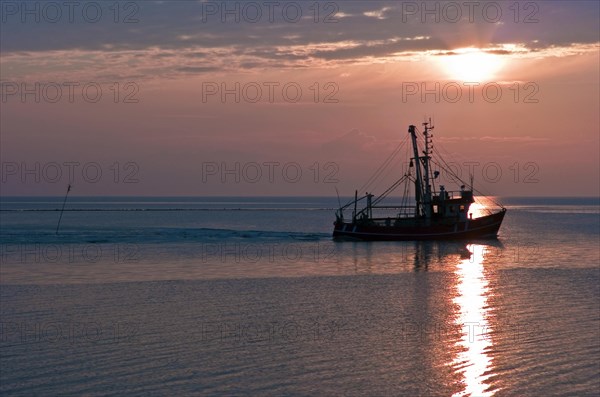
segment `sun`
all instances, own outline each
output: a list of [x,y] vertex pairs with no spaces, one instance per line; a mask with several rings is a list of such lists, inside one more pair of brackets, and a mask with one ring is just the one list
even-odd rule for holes
[[466,82],[476,82],[489,81],[493,79],[504,65],[504,61],[502,57],[497,55],[488,53],[476,48],[466,48],[453,50],[454,55],[447,55],[440,57],[441,66],[451,79],[460,80]]

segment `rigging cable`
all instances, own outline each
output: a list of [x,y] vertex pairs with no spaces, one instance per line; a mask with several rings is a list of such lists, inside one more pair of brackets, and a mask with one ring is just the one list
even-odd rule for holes
[[[486,193],[481,190],[471,188],[476,192],[487,198],[494,204],[502,208],[505,208],[502,204],[490,198],[495,196]],[[469,184],[456,175],[442,156],[438,155],[437,157],[446,165],[447,171],[451,172],[452,176],[453,176],[464,184],[469,186]],[[454,160],[453,155],[442,145],[438,143],[435,145],[442,149],[442,151]]]
[[366,189],[368,189],[388,166],[391,161],[397,156],[400,150],[407,140],[406,136],[398,145],[383,163],[379,167],[375,172],[359,190],[361,192]]
[[[432,162],[444,169],[452,175],[450,176],[452,176],[465,185],[470,185],[457,175],[457,174],[453,172],[449,165],[446,163],[444,159],[438,156],[438,157],[445,165],[445,167],[440,164],[432,159]],[[472,190],[478,193],[487,198],[494,204],[502,208],[505,208],[502,204],[491,198],[489,198],[494,196],[489,196],[477,189],[472,188]]]

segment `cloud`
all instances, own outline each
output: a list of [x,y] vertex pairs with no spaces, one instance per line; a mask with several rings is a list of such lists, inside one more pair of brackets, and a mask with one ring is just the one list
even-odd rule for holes
[[550,140],[546,138],[527,136],[484,136],[480,137],[476,136],[464,136],[462,137],[441,137],[436,139],[442,142],[446,142],[450,143],[454,142],[475,141],[489,142],[504,143],[538,143],[547,142]]
[[386,19],[386,12],[392,9],[390,8],[392,7],[384,7],[378,10],[368,11],[363,12],[363,16],[364,15],[368,17],[379,19]]
[[322,145],[322,149],[332,154],[344,154],[354,156],[361,152],[365,149],[370,147],[377,142],[375,137],[362,132],[357,129],[354,129],[341,136],[327,142]]
[[[218,14],[205,21],[202,2],[139,2],[138,23],[116,23],[107,17],[99,23],[20,23],[19,17],[0,24],[1,65],[4,79],[13,80],[59,75],[78,76],[91,80],[106,74],[127,76],[148,73],[147,79],[169,77],[186,73],[236,72],[266,68],[324,68],[353,64],[393,63],[401,61],[421,60],[427,56],[452,56],[456,48],[475,47],[489,53],[509,57],[563,57],[598,51],[598,2],[571,3],[555,2],[544,4],[544,14],[539,15],[539,22],[534,24],[514,23],[508,10],[503,14],[507,19],[504,24],[493,24],[479,18],[473,22],[449,23],[421,23],[420,19],[405,21],[401,8],[396,2],[337,2],[339,9],[333,16],[337,23],[322,23],[328,10],[321,10],[319,23],[315,23],[307,6],[303,11],[304,18],[296,23],[290,23],[277,14],[273,22],[264,18],[258,23],[223,21]],[[559,25],[569,25],[569,30],[553,28]]]
[[176,70],[180,72],[188,73],[196,73],[213,72],[218,70],[220,69],[210,66],[184,66],[180,67],[177,67]]
[[[31,19],[21,24],[19,15],[11,15],[0,27],[3,54],[21,51],[84,50],[116,51],[125,50],[143,50],[153,47],[164,50],[197,47],[208,48],[239,47],[246,48],[261,47],[272,48],[291,44],[303,45],[318,43],[332,44],[351,41],[379,41],[399,37],[430,36],[432,41],[424,49],[442,49],[438,42],[445,42],[448,49],[457,46],[488,46],[495,43],[535,42],[538,47],[565,46],[575,43],[597,43],[599,4],[595,2],[566,2],[556,1],[544,4],[542,12],[537,13],[537,23],[514,22],[514,14],[507,4],[503,12],[503,24],[491,23],[477,13],[473,21],[448,22],[442,13],[437,17],[442,18],[438,24],[432,19],[407,21],[402,8],[395,1],[337,2],[338,10],[320,9],[318,23],[314,23],[314,7],[301,3],[304,19],[292,24],[283,17],[280,9],[270,21],[267,13],[256,23],[249,22],[242,13],[238,24],[230,18],[223,24],[221,14],[207,16],[202,2],[174,1],[165,3],[149,2],[138,2],[137,23],[114,23],[108,3],[104,11],[107,16],[97,23],[74,22],[69,24],[65,17],[58,23],[36,23]],[[337,23],[323,23],[326,16],[334,18]],[[570,29],[554,29],[560,25]]]

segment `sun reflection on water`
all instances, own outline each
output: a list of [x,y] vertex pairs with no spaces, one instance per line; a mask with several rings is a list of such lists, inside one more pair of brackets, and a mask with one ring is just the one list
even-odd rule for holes
[[458,343],[461,350],[453,364],[461,372],[466,389],[453,396],[492,396],[495,392],[485,390],[489,387],[485,382],[490,375],[491,363],[491,358],[487,351],[492,345],[488,320],[489,316],[489,311],[487,303],[487,297],[489,293],[488,282],[483,271],[483,265],[486,247],[482,245],[470,244],[466,247],[471,254],[469,259],[464,259],[457,265],[456,272],[459,279],[457,287],[458,293],[453,302],[459,306],[459,312],[456,322],[462,326],[461,339]]

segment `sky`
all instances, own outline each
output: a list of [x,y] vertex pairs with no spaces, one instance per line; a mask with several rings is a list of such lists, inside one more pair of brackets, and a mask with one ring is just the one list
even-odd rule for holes
[[[0,119],[1,195],[62,195],[71,182],[74,195],[223,196],[332,196],[337,190],[347,197],[360,188],[406,137],[409,124],[420,125],[431,118],[434,125],[434,149],[466,179],[472,173],[476,184],[484,193],[501,196],[600,196],[600,11],[598,1],[463,2],[295,1],[220,2],[204,1],[42,2],[4,1],[0,3]],[[373,188],[376,195],[406,171],[406,159],[397,156]]]

